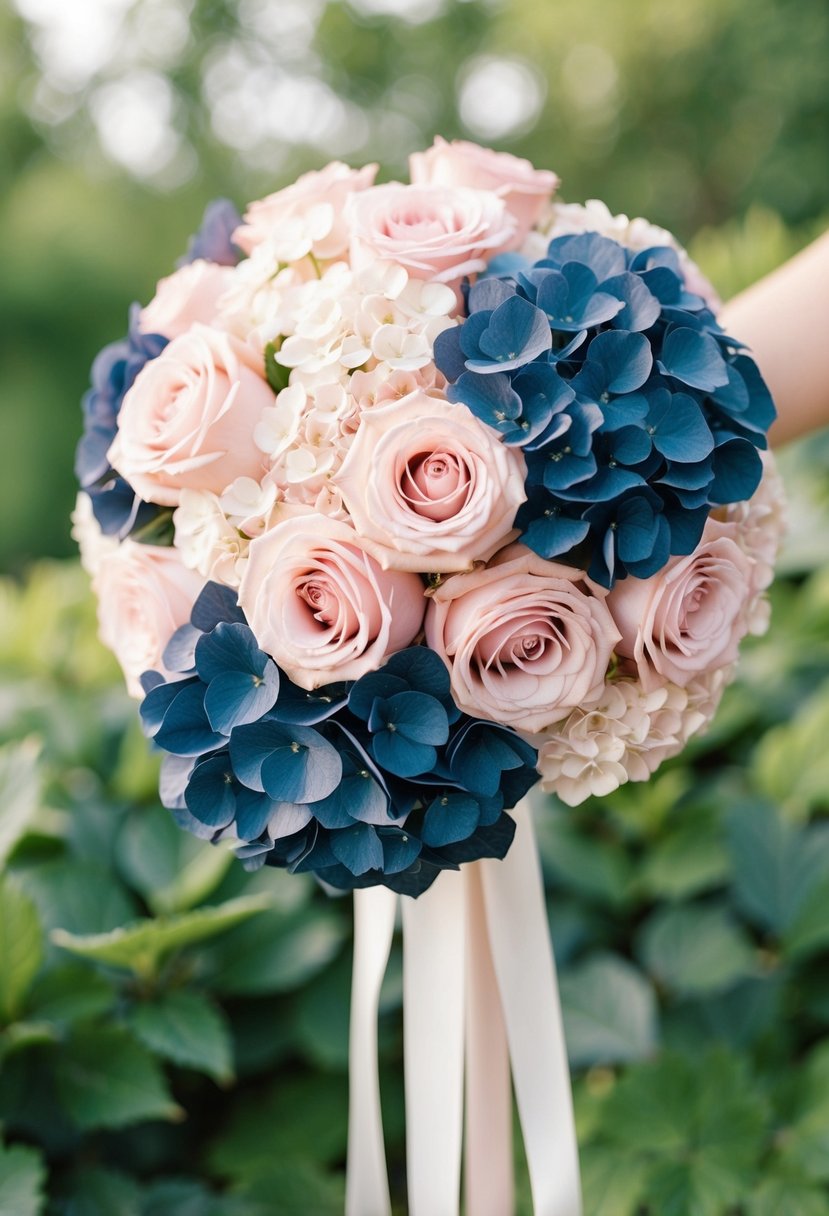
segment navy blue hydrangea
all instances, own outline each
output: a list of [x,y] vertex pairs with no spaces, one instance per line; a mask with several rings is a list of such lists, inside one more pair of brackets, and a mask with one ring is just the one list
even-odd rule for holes
[[418,645],[392,656],[382,668],[348,684],[331,684],[310,692],[296,686],[258,646],[230,589],[209,582],[194,606],[190,622],[176,631],[163,656],[165,667],[181,676],[171,681],[147,672],[141,714],[145,731],[165,753],[160,786],[162,800],[181,826],[212,842],[231,836],[242,842],[237,851],[249,869],[270,863],[297,872],[310,871],[330,887],[348,889],[381,883],[399,892],[418,895],[444,870],[481,857],[504,857],[513,837],[514,823],[507,813],[536,782],[536,751],[511,729],[462,714],[451,698],[448,671],[436,653]]
[[[90,497],[94,514],[103,533],[123,539],[129,535],[156,540],[160,538],[159,529],[170,513],[153,504],[143,502],[124,479],[111,468],[107,455],[117,431],[119,413],[125,395],[146,363],[159,355],[169,341],[163,335],[142,333],[139,327],[141,308],[136,302],[130,307],[128,336],[105,347],[96,357],[91,370],[91,387],[83,398],[84,432],[76,448],[75,471],[81,487]],[[191,238],[187,254],[177,264],[183,265],[201,258],[225,265],[236,265],[240,252],[232,245],[231,236],[242,220],[231,201],[220,199],[208,204],[199,232]]]
[[693,551],[712,507],[749,498],[760,482],[762,467],[758,450],[767,447],[766,433],[775,416],[773,402],[754,361],[722,329],[702,298],[686,290],[677,251],[663,246],[635,252],[600,234],[589,233],[552,239],[546,257],[532,265],[511,254],[508,262],[495,258],[488,275],[467,290],[468,319],[438,336],[434,361],[450,383],[448,394],[501,434],[504,444],[522,447],[527,461],[527,500],[515,518],[525,543],[542,557],[578,564],[606,588],[627,574],[645,578],[659,570],[672,556]]

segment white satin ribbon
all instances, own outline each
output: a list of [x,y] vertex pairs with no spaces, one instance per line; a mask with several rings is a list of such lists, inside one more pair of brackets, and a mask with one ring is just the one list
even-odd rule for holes
[[[516,837],[504,861],[488,860],[442,875],[418,900],[402,900],[404,939],[404,1038],[409,1216],[458,1216],[463,1130],[464,1047],[468,1064],[467,1095],[466,1216],[509,1216],[513,1212],[511,1099],[504,1041],[505,1035],[530,1176],[534,1216],[582,1216],[581,1188],[568,1064],[544,891],[529,802],[526,798],[515,810]],[[380,989],[393,935],[396,897],[384,888],[355,892],[355,951],[350,1038],[350,1095],[346,1216],[391,1216],[382,1134],[377,1055],[377,1015]]]
[[512,1216],[514,1208],[512,1097],[508,1046],[499,991],[491,954],[484,906],[480,866],[472,864],[467,869],[467,932],[468,936],[466,1050],[466,1093],[464,1143],[465,1154],[464,1177],[465,1209],[468,1216]]
[[463,871],[442,873],[432,887],[418,898],[403,900],[404,960],[404,1049],[408,1199],[410,1216],[457,1216],[459,1210],[463,1120],[463,1091],[466,933],[465,900],[466,875]]
[[377,1045],[377,1022],[380,991],[392,943],[398,897],[386,888],[378,886],[354,892],[354,954],[349,1037],[349,1112],[345,1216],[390,1216],[391,1212],[381,1113]]
[[480,863],[489,938],[502,1001],[516,1096],[530,1177],[535,1216],[581,1216],[582,1206],[578,1156],[569,1072],[551,938],[549,932],[543,883],[529,804],[527,798],[512,812],[517,824],[516,837],[504,860],[486,860]]

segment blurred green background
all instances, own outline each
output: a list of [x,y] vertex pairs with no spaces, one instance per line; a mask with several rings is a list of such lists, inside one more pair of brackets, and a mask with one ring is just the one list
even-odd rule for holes
[[[726,297],[790,256],[829,223],[829,6],[825,0],[549,0],[0,0],[0,567],[0,810],[0,1216],[329,1216],[342,1211],[350,901],[326,899],[309,880],[273,873],[249,877],[228,856],[179,834],[157,803],[156,772],[113,662],[98,645],[87,582],[71,554],[72,458],[89,364],[100,345],[123,334],[130,300],[146,301],[185,245],[208,198],[229,193],[239,205],[330,159],[380,160],[384,177],[405,174],[406,156],[440,132],[512,150],[560,173],[566,199],[594,197],[674,229]],[[552,804],[539,827],[577,1100],[588,1216],[829,1216],[829,493],[827,432],[782,454],[793,514],[768,637],[751,643],[712,732],[647,784],[571,811]],[[404,1212],[399,953],[397,947],[383,1000],[380,1051],[395,1213]],[[521,1216],[531,1211],[518,1147]]]

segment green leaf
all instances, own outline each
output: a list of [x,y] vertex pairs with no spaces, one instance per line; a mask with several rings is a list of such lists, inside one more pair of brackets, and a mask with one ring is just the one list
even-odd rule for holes
[[825,1042],[822,1046],[813,1051],[805,1066],[801,1066],[799,1074],[796,1107],[792,1119],[779,1138],[781,1146],[780,1158],[785,1167],[792,1168],[809,1180],[829,1182],[829,1042]]
[[646,967],[661,983],[678,994],[698,995],[726,990],[755,971],[752,948],[746,936],[725,909],[716,906],[681,905],[658,908],[645,923],[638,937],[638,954]]
[[632,1067],[609,1095],[601,1110],[600,1128],[603,1139],[619,1146],[653,1155],[655,1159],[686,1161],[693,1155],[741,1174],[756,1163],[765,1146],[766,1103],[757,1093],[743,1060],[719,1049],[691,1059],[666,1054],[653,1062]]
[[615,845],[579,833],[570,825],[571,811],[567,816],[553,811],[539,818],[537,824],[540,850],[544,866],[565,889],[575,891],[602,905],[621,906],[626,902],[633,881],[633,869],[625,854]]
[[49,969],[36,979],[29,993],[27,1008],[33,1015],[50,1022],[71,1024],[83,1020],[90,1020],[107,1012],[115,1003],[116,991],[111,982],[101,973],[82,963],[69,962]]
[[92,1168],[77,1172],[71,1180],[66,1195],[66,1216],[143,1216],[143,1207],[139,1189],[134,1180],[124,1174],[100,1168]]
[[661,1216],[727,1216],[737,1202],[748,1197],[750,1193],[750,1184],[743,1174],[718,1161],[710,1161],[699,1155],[683,1161],[660,1161],[653,1167],[648,1181],[647,1196],[650,1208]]
[[346,934],[345,925],[332,906],[313,904],[287,915],[277,909],[271,909],[248,924],[239,927],[203,952],[201,959],[212,985],[218,992],[228,995],[260,995],[291,990],[300,987],[326,966],[340,949]]
[[0,750],[0,808],[0,871],[4,867],[8,858],[33,821],[40,804],[40,793],[39,760],[42,744],[33,736],[18,743],[8,744]]
[[791,1216],[829,1216],[829,1199],[825,1191],[797,1178],[781,1178],[766,1179],[752,1195],[747,1206],[747,1216],[782,1216],[791,1212]]
[[269,342],[265,348],[265,373],[267,381],[274,392],[278,393],[289,384],[290,369],[277,362],[276,357],[278,346],[273,342]]
[[242,1189],[242,1194],[254,1204],[251,1216],[322,1216],[341,1216],[344,1206],[345,1190],[343,1177],[325,1174],[317,1164],[302,1160],[279,1164],[273,1163],[267,1177],[256,1180]]
[[808,899],[822,873],[829,877],[829,849],[817,847],[812,833],[789,824],[768,803],[758,802],[736,806],[728,817],[729,842],[734,874],[734,889],[737,902],[755,924],[780,936],[787,931]]
[[175,916],[141,920],[103,934],[79,935],[56,929],[51,936],[55,944],[78,955],[114,966],[128,969],[145,978],[155,977],[163,960],[170,954],[218,935],[260,913],[271,904],[266,895],[242,897],[214,907],[206,907]]
[[692,815],[676,830],[662,840],[657,842],[646,856],[638,878],[639,884],[644,893],[652,897],[679,900],[724,884],[729,877],[729,861],[719,827],[700,816]]
[[829,877],[813,887],[789,927],[783,938],[782,945],[785,956],[792,959],[804,958],[824,949],[829,943],[829,916],[826,911],[829,906]]
[[295,1039],[302,1047],[308,1059],[319,1067],[345,1070],[348,1064],[349,1050],[349,1004],[351,973],[351,958],[343,952],[334,964],[313,980],[300,991],[295,1006],[294,1028]]
[[63,1105],[77,1127],[83,1130],[95,1128],[116,1128],[151,1119],[177,1120],[183,1114],[170,1095],[162,1071],[153,1056],[124,1028],[117,1026],[78,1029],[68,1041],[58,1061],[57,1070],[58,1091]]
[[210,1168],[220,1176],[244,1182],[271,1175],[276,1151],[281,1162],[310,1159],[331,1165],[341,1159],[345,1151],[347,1132],[347,1086],[345,1078],[306,1073],[278,1080],[265,1097],[249,1100],[235,1109],[225,1129],[215,1141],[209,1153]]
[[220,1200],[209,1191],[200,1183],[181,1179],[159,1181],[150,1186],[144,1194],[142,1212],[142,1216],[230,1216],[238,1210],[241,1216],[243,1210],[225,1196]]
[[31,1047],[56,1041],[58,1036],[54,1026],[46,1022],[19,1021],[13,1023],[4,1030],[0,1031],[0,1063],[18,1051],[26,1050]]
[[826,807],[829,800],[829,749],[825,745],[829,733],[829,696],[825,685],[801,705],[793,719],[768,732],[759,743],[755,753],[753,766],[760,789],[774,801],[787,808],[795,816],[803,817],[813,808]]
[[82,861],[69,857],[34,866],[21,874],[21,880],[37,904],[46,930],[57,929],[75,934],[91,934],[105,932],[134,918],[138,909],[129,894],[106,867],[100,863]]
[[12,1021],[20,1014],[26,994],[43,958],[43,935],[35,903],[10,879],[0,876],[0,1022]]
[[194,991],[179,990],[163,994],[154,1000],[137,1005],[130,1015],[130,1025],[140,1040],[154,1053],[183,1067],[206,1073],[221,1083],[228,1083],[233,1077],[231,1042],[229,1030],[223,1013],[203,995]]
[[46,1178],[46,1171],[41,1156],[35,1149],[21,1146],[5,1146],[0,1143],[0,1216],[40,1216],[44,1209],[44,1199],[43,1190]]
[[640,1204],[645,1194],[645,1185],[648,1169],[646,1162],[618,1150],[588,1146],[582,1157],[582,1183],[584,1210],[592,1216],[636,1216],[641,1211]]
[[654,1051],[657,1041],[657,1011],[653,989],[641,972],[620,958],[609,955],[594,955],[586,962],[564,973],[561,978],[561,996],[568,1055],[574,1067],[602,1064],[616,1064],[645,1058]]
[[138,809],[127,817],[117,840],[116,857],[120,870],[131,885],[142,894],[154,912],[164,914],[185,911],[205,900],[217,887],[233,860],[232,851],[224,846],[214,846],[183,831],[177,826],[169,812],[159,806]]

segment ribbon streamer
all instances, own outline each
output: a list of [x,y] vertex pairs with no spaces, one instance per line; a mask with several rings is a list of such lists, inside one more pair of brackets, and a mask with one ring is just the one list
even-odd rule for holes
[[391,1216],[381,1112],[378,1065],[377,1024],[380,990],[387,965],[394,932],[397,897],[383,886],[354,891],[354,954],[349,1037],[349,1112],[345,1216]]
[[[529,802],[525,799],[515,810],[516,837],[504,861],[486,860],[443,875],[417,900],[403,899],[404,963],[404,1036],[409,1216],[459,1216],[463,1132],[464,1056],[467,1062],[466,1216],[510,1216],[514,1208],[512,1172],[512,1114],[506,1044],[530,1176],[534,1216],[582,1216],[578,1157],[567,1056],[542,879]],[[396,897],[381,887],[355,893],[355,955],[350,1038],[350,1097],[346,1216],[389,1216],[390,1206],[383,1146],[377,1059],[377,1017],[379,994],[393,933]]]

